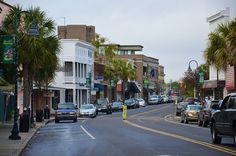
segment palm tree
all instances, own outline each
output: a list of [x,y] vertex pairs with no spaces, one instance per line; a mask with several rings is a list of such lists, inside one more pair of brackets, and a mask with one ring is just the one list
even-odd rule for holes
[[135,68],[133,68],[132,64],[127,61],[128,60],[117,59],[113,59],[109,61],[110,62],[106,64],[105,69],[105,77],[109,79],[114,79],[115,83],[115,84],[119,81],[117,80],[122,80],[122,96],[123,102],[125,99],[125,85],[127,84],[128,80],[135,80],[136,78],[136,72]]
[[[37,80],[43,81],[47,78],[51,78],[57,67],[57,54],[59,50],[59,42],[55,35],[54,36],[55,24],[51,19],[47,18],[45,12],[41,11],[40,8],[30,8],[26,11],[23,11],[21,7],[15,6],[9,13],[6,17],[3,22],[2,29],[9,34],[15,34],[17,39],[17,44],[16,49],[18,53],[19,57],[19,63],[22,68],[22,72],[24,92],[23,105],[25,107],[29,106],[30,100],[30,93],[32,90],[32,83],[34,79],[41,73],[38,72],[42,71],[49,74],[44,74],[42,79],[38,78]],[[37,25],[39,33],[38,36],[31,36],[27,33],[29,29],[33,23]]]
[[228,65],[234,65],[232,66],[236,67],[236,40],[235,42],[236,36],[236,18],[228,23],[219,25],[215,32],[211,32],[208,36],[208,38],[209,42],[204,55],[208,64],[213,65],[216,67],[217,71],[221,69],[226,70],[226,69]]

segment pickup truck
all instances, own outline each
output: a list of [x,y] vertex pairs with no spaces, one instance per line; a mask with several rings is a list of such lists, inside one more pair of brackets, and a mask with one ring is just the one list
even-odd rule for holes
[[214,144],[220,144],[222,139],[222,137],[227,136],[231,137],[234,139],[234,143],[236,147],[236,93],[231,93],[224,98],[221,105],[216,105],[212,106],[217,110],[212,114],[210,124],[211,131],[212,141]]

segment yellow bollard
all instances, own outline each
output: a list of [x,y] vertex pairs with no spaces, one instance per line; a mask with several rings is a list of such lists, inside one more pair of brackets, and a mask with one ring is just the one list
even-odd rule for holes
[[125,120],[126,120],[127,116],[127,106],[123,105],[122,119]]

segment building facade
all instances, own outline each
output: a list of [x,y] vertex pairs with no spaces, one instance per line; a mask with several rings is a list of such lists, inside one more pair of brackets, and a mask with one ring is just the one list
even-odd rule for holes
[[61,92],[60,98],[60,102],[73,102],[79,105],[86,103],[90,103],[92,96],[92,90],[94,82],[93,83],[94,71],[94,48],[90,43],[77,39],[62,39],[60,40],[62,48],[61,52],[59,56],[60,63],[60,67],[56,74],[54,81],[52,84],[52,86],[61,88],[65,88],[65,93]]
[[[136,82],[137,96],[143,98],[147,101],[148,96],[152,94],[160,94],[160,85],[158,85],[159,77],[158,71],[159,65],[159,59],[158,59],[151,57],[146,56],[142,54],[136,54],[137,51],[142,51],[143,46],[139,45],[119,45],[117,49],[117,56],[116,54],[115,58],[130,60],[131,63],[132,61],[136,69],[136,76],[137,74]],[[164,66],[162,69],[164,70]]]
[[59,39],[78,39],[91,43],[95,38],[95,26],[78,25],[68,25],[66,26],[58,26],[58,35]]
[[[214,98],[215,99],[223,99],[223,98],[227,93],[225,86],[226,81],[226,75],[225,71],[216,69],[217,68],[213,65],[210,65],[209,68],[209,80],[205,80],[203,87],[205,89],[211,90],[212,94],[212,95]],[[209,22],[209,28],[212,33],[216,28],[217,28],[219,24],[227,24],[225,23],[229,22],[230,14],[230,9],[227,7],[226,9],[219,12],[207,18],[207,22]]]

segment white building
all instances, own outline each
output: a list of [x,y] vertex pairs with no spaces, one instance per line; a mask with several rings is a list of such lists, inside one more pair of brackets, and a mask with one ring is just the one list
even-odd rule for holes
[[[217,70],[215,66],[214,65],[210,65],[209,68],[209,80],[206,80],[204,83],[203,88],[212,90],[212,95],[216,100],[217,96],[218,98],[222,98],[225,96],[226,92],[225,83],[226,75],[225,71],[221,70]],[[226,9],[219,12],[207,18],[207,22],[209,22],[209,26],[210,32],[214,32],[217,28],[219,24],[227,24],[225,23],[229,22],[230,16],[230,9],[228,6]]]
[[[79,107],[81,104],[88,103],[90,102],[91,94],[91,88],[93,88],[93,84],[94,66],[93,68],[94,62],[94,49],[95,49],[90,43],[77,39],[62,39],[60,40],[62,49],[60,54],[59,57],[60,68],[56,73],[56,75],[53,83],[51,84],[55,87],[65,88],[65,92],[61,91],[60,94],[60,102],[72,102],[77,103]],[[87,81],[87,86],[86,84],[86,80],[90,80],[92,81]]]

